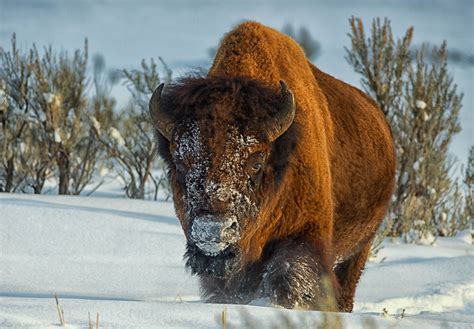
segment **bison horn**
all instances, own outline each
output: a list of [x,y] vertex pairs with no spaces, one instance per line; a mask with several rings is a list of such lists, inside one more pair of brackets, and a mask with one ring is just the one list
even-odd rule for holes
[[162,111],[161,106],[160,108],[161,98],[162,92],[164,87],[164,83],[161,83],[156,89],[153,93],[150,100],[149,105],[149,110],[153,125],[168,141],[171,139],[172,132],[174,128],[174,123],[171,117]]
[[291,125],[294,119],[295,113],[295,103],[293,94],[287,86],[284,81],[281,80],[280,82],[282,102],[279,111],[272,119],[267,129],[269,140],[272,142],[282,135]]

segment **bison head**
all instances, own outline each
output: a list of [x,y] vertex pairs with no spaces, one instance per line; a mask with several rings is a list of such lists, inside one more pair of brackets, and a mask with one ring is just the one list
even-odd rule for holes
[[266,201],[265,197],[274,186],[276,178],[275,166],[271,165],[275,141],[286,132],[291,125],[295,115],[295,105],[293,95],[284,82],[280,82],[280,87],[278,92],[249,79],[227,78],[214,79],[194,78],[169,87],[162,95],[163,84],[157,88],[150,100],[150,114],[160,141],[160,153],[168,162],[175,206],[187,240],[187,264],[195,274],[206,273],[221,277],[233,267],[238,266],[239,242],[244,235],[255,229]]

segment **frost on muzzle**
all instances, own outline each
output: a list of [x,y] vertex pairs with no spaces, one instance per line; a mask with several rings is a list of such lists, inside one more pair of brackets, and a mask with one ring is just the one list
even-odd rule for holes
[[225,250],[230,246],[238,242],[240,238],[238,221],[236,216],[233,215],[224,219],[220,219],[210,215],[195,218],[190,229],[190,239],[200,250],[208,256],[216,256]]

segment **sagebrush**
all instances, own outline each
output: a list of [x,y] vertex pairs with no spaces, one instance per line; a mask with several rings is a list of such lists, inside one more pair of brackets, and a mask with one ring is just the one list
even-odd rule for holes
[[455,178],[456,160],[449,155],[448,148],[454,136],[460,131],[459,114],[463,95],[458,91],[448,68],[448,54],[446,41],[438,47],[432,47],[430,56],[427,52],[429,47],[425,44],[412,51],[413,28],[411,26],[402,38],[395,39],[392,33],[389,20],[375,19],[367,36],[361,19],[351,17],[350,22],[351,31],[349,35],[351,42],[350,48],[346,48],[347,54],[346,59],[362,77],[361,81],[363,89],[374,98],[390,123],[396,146],[398,162],[396,186],[391,206],[382,231],[393,236],[403,236],[406,241],[418,241],[436,236],[452,236],[460,230],[467,228],[472,220],[472,216],[469,212],[469,187]]

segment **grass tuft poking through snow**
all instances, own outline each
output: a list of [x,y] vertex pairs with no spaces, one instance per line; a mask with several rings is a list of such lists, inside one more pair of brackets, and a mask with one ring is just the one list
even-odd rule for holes
[[64,311],[60,305],[59,306],[59,302],[57,294],[55,294],[54,297],[55,297],[56,305],[57,310],[60,323],[61,326],[64,326],[65,323],[64,318]]

